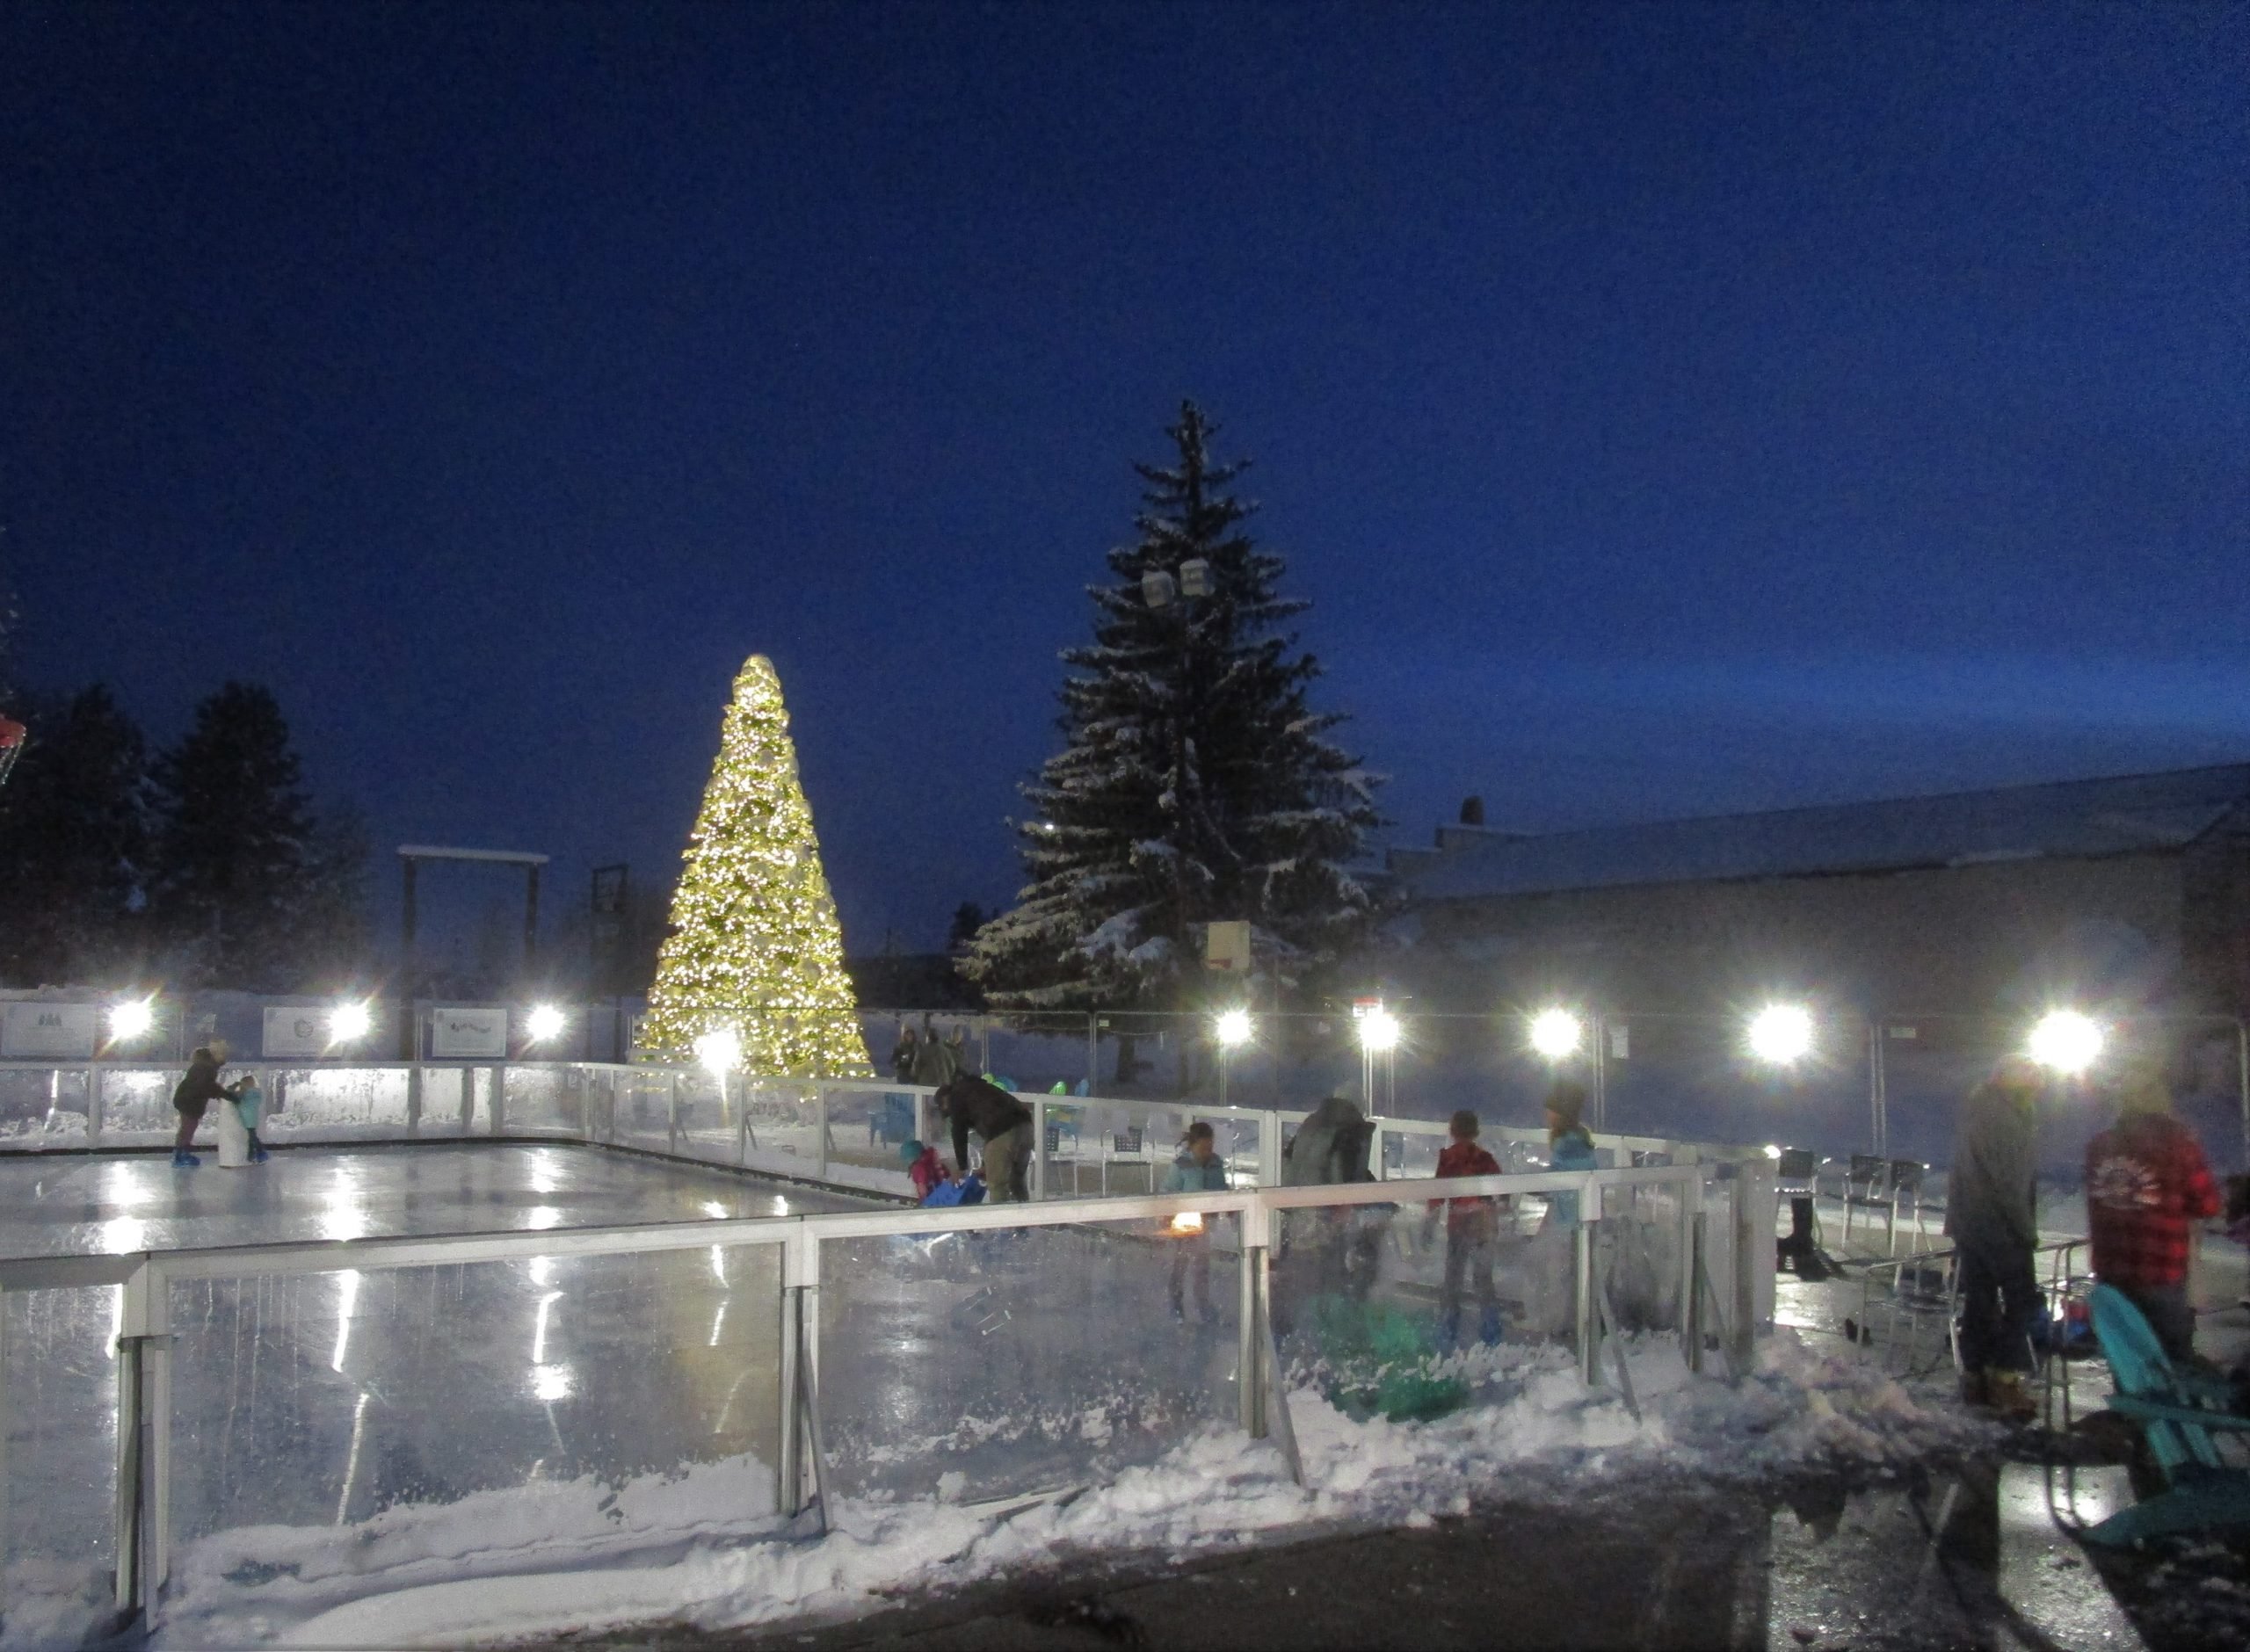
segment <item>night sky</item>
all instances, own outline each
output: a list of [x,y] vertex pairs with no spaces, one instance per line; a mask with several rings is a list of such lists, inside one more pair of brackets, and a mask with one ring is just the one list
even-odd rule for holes
[[1495,823],[1544,826],[2250,758],[2250,7],[1124,5],[47,7],[0,11],[0,548],[24,612],[21,674],[54,688],[106,678],[160,742],[230,674],[275,687],[321,793],[356,800],[373,827],[387,924],[402,840],[548,851],[570,902],[600,859],[669,883],[743,656],[776,660],[853,952],[937,945],[955,902],[1008,899],[1016,782],[1051,749],[1057,649],[1084,637],[1103,549],[1129,537],[1135,478],[1184,395],[1215,414],[1310,612],[1303,630],[1407,841],[1479,791]]

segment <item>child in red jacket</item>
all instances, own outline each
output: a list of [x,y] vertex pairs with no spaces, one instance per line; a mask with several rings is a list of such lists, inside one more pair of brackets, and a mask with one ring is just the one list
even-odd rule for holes
[[[1432,1201],[1424,1226],[1426,1243],[1433,1233],[1441,1206],[1447,1211],[1447,1251],[1440,1307],[1439,1345],[1448,1352],[1458,1345],[1458,1322],[1465,1288],[1473,1285],[1480,1312],[1479,1339],[1489,1345],[1499,1342],[1502,1333],[1499,1301],[1492,1277],[1498,1236],[1498,1208],[1506,1199],[1488,1197]],[[1451,1116],[1451,1141],[1441,1154],[1435,1175],[1441,1177],[1501,1175],[1498,1161],[1477,1143],[1481,1122],[1474,1111],[1462,1110]]]

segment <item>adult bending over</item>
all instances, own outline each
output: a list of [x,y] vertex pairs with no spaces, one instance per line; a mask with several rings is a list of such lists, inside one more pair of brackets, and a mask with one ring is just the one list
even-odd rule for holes
[[960,1072],[937,1089],[934,1098],[940,1114],[950,1121],[955,1163],[965,1174],[969,1163],[969,1139],[972,1131],[983,1139],[984,1179],[990,1188],[992,1202],[1030,1202],[1025,1171],[1033,1147],[1034,1116],[1031,1109],[1013,1094],[975,1075]]
[[220,1072],[231,1050],[223,1039],[214,1039],[192,1052],[189,1067],[172,1094],[172,1105],[179,1116],[172,1163],[178,1169],[200,1166],[200,1159],[191,1151],[192,1138],[211,1101],[231,1101],[230,1092],[220,1083]]

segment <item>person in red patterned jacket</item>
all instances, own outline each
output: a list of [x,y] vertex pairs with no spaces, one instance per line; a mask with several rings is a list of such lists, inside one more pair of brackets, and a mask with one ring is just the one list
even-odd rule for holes
[[2160,1075],[2143,1071],[2130,1076],[2121,1095],[2119,1120],[2091,1141],[2086,1155],[2086,1184],[2094,1272],[2099,1279],[2119,1289],[2141,1309],[2171,1359],[2184,1362],[2191,1353],[2196,1320],[2186,1293],[2193,1223],[2219,1213],[2219,1191],[2194,1134],[2173,1112],[2171,1097]]
[[[1498,1238],[1497,1206],[1506,1204],[1505,1196],[1431,1201],[1424,1225],[1425,1245],[1431,1239],[1441,1207],[1447,1213],[1447,1250],[1440,1306],[1439,1344],[1448,1352],[1458,1346],[1458,1322],[1466,1286],[1473,1286],[1480,1311],[1479,1338],[1487,1344],[1499,1344],[1502,1332],[1499,1307],[1492,1274]],[[1435,1174],[1440,1177],[1501,1175],[1499,1163],[1477,1141],[1481,1127],[1477,1112],[1462,1109],[1450,1120],[1451,1141],[1441,1153]]]

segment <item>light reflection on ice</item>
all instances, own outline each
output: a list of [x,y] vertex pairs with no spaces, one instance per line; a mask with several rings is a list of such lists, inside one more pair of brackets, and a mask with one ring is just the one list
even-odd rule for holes
[[533,1391],[535,1397],[544,1402],[554,1402],[570,1397],[573,1388],[571,1369],[568,1365],[536,1366],[533,1372]]
[[538,1305],[530,1361],[535,1366],[543,1366],[551,1306],[564,1294],[558,1291],[551,1291],[542,1296]]
[[555,1206],[541,1206],[533,1207],[526,1214],[526,1226],[532,1230],[544,1230],[555,1227],[562,1219],[562,1212]]
[[361,1278],[358,1271],[344,1270],[338,1275],[338,1296],[337,1338],[331,1359],[331,1370],[341,1374],[343,1371]]
[[146,1249],[147,1223],[141,1219],[131,1217],[117,1217],[103,1222],[100,1227],[99,1248],[103,1253],[115,1255],[128,1254]]

